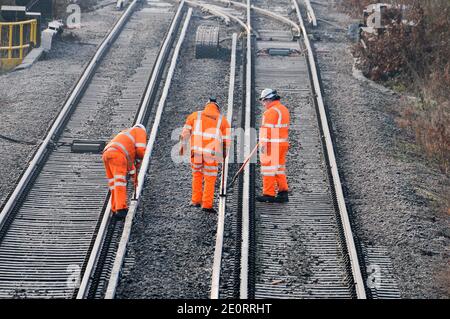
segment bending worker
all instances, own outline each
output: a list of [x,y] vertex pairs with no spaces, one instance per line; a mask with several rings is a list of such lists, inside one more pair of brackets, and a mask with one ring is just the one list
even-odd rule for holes
[[281,102],[276,90],[270,89],[264,89],[261,94],[260,100],[265,108],[259,135],[260,146],[261,173],[263,181],[263,195],[256,198],[260,202],[277,202],[281,203],[289,201],[288,196],[288,186],[286,174],[286,157],[289,147],[288,134],[290,119],[290,115],[288,109]]
[[125,218],[128,212],[127,195],[127,173],[132,178],[136,188],[137,185],[137,171],[139,168],[146,149],[147,134],[145,127],[141,124],[137,124],[131,128],[121,131],[117,136],[113,138],[105,148],[103,152],[103,160],[108,180],[109,189],[111,190],[111,209],[115,218],[120,219]]
[[[197,207],[202,206],[204,212],[216,213],[213,207],[215,187],[215,183],[218,175],[218,163],[226,157],[227,151],[231,141],[230,125],[225,117],[220,114],[220,109],[215,97],[211,97],[203,110],[195,112],[188,116],[180,138],[181,143],[180,154],[182,157],[185,153],[189,139],[191,146],[192,188],[192,196],[191,205]],[[204,181],[204,189],[201,188]]]

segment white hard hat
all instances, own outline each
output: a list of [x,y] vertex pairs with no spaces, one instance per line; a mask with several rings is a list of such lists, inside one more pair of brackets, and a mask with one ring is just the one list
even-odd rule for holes
[[265,88],[261,93],[261,95],[259,100],[271,99],[277,96],[277,91],[269,88]]
[[146,133],[146,129],[144,125],[140,124],[136,124],[136,125],[133,126],[136,127],[143,129]]

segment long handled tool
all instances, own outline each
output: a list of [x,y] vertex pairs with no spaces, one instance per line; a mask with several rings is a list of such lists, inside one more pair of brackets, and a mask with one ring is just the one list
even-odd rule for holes
[[138,181],[137,176],[138,178],[137,173],[137,171],[134,175],[134,177],[133,181],[134,187],[133,200],[137,200],[137,179]]
[[250,161],[253,156],[256,152],[260,144],[260,142],[258,142],[252,151],[243,163],[239,170],[236,173],[231,181],[228,185],[227,187],[227,191],[229,191],[234,185],[236,181],[239,176],[244,170],[247,165]]
[[135,168],[135,174],[131,175],[133,176],[133,185],[134,189],[133,196],[132,200],[137,200],[137,194],[138,178],[138,167],[140,166],[136,167]]
[[138,180],[138,176],[139,170],[141,166],[142,159],[136,159],[135,168],[135,173],[133,176],[133,183],[134,189],[133,200],[137,200],[137,196]]

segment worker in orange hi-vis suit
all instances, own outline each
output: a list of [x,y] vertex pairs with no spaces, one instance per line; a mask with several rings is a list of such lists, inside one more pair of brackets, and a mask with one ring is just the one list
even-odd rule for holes
[[288,194],[288,186],[286,174],[286,157],[289,147],[288,134],[290,119],[289,109],[281,103],[276,90],[270,89],[264,89],[261,94],[260,100],[265,108],[259,135],[260,147],[261,173],[263,181],[263,195],[256,198],[260,202],[276,202],[281,203],[289,201]]
[[[192,196],[191,205],[197,207],[202,206],[204,212],[217,213],[213,207],[214,200],[215,184],[218,174],[218,163],[222,161],[226,156],[228,148],[231,142],[231,130],[230,125],[225,117],[220,114],[220,110],[215,97],[211,97],[203,110],[195,112],[188,116],[180,138],[181,143],[180,156],[184,156],[190,138],[191,150],[192,186]],[[204,181],[204,188],[201,187]]]
[[103,160],[108,180],[109,188],[111,192],[111,208],[113,215],[116,219],[121,219],[125,218],[128,212],[127,195],[127,175],[130,175],[135,185],[137,184],[137,171],[140,167],[141,160],[144,156],[146,148],[147,136],[145,127],[141,124],[137,124],[131,128],[122,131],[108,143],[103,152]]

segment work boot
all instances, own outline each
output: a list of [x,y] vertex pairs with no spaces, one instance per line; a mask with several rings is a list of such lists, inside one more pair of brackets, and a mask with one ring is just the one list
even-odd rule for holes
[[202,211],[207,213],[216,214],[217,214],[217,211],[213,208],[202,208]]
[[280,192],[279,192],[276,198],[276,202],[278,203],[282,203],[289,202],[289,200],[288,191],[282,191]]
[[190,203],[191,208],[192,207],[198,207],[196,208],[201,207],[201,204],[200,203],[196,203],[192,201]]
[[114,218],[117,220],[124,220],[126,218],[128,211],[128,209],[120,209],[122,210],[118,210],[114,215]]
[[261,195],[263,196],[259,196],[255,199],[259,202],[273,203],[277,201],[276,200],[275,196],[265,195]]

